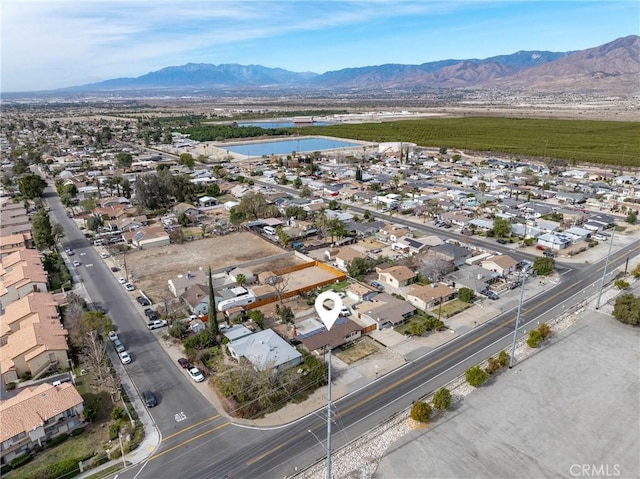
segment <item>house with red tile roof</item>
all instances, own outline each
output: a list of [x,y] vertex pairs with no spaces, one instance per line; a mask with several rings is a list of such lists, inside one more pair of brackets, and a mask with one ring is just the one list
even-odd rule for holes
[[38,447],[42,447],[48,441],[64,433],[68,433],[80,427],[84,427],[84,421],[82,415],[84,408],[84,400],[72,384],[66,383],[56,386],[46,383],[36,386],[26,387],[18,394],[11,398],[0,402],[0,456],[2,465],[9,463],[15,458]]

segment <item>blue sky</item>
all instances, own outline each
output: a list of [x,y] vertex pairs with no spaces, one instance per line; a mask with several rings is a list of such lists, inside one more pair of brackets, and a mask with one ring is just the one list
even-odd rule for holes
[[160,0],[60,1],[3,0],[0,7],[1,57],[1,91],[37,91],[79,85],[120,77],[134,77],[169,66],[182,65],[190,62],[218,64],[230,63],[249,64],[320,73],[345,68],[392,63],[415,64],[445,59],[483,58],[525,50],[569,51],[595,47],[620,37],[639,33],[640,5],[639,0],[495,1],[422,0],[418,1],[365,0],[355,1],[276,0],[260,1],[164,1]]

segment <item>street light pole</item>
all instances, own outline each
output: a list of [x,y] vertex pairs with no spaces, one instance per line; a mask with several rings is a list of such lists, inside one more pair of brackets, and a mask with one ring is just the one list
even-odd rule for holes
[[526,280],[528,273],[528,268],[523,269],[523,277],[521,287],[519,302],[517,312],[516,321],[514,329],[512,348],[509,363],[509,368],[513,367],[515,356],[515,351],[517,339],[517,332],[519,327],[519,323],[521,315],[521,311],[523,300],[524,289]]

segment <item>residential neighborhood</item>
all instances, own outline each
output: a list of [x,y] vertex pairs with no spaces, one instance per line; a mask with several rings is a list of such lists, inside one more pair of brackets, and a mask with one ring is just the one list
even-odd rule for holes
[[[640,176],[620,169],[498,157],[397,142],[368,143],[344,149],[253,157],[226,153],[223,143],[194,141],[178,131],[168,131],[163,140],[150,135],[143,122],[106,116],[74,122],[52,118],[39,120],[5,116],[3,134],[0,257],[0,358],[2,385],[2,465],[44,446],[49,441],[87,425],[84,402],[73,381],[77,375],[70,340],[74,325],[62,317],[81,287],[77,270],[88,269],[64,243],[64,231],[50,224],[46,241],[40,226],[49,206],[37,195],[26,198],[24,178],[36,177],[57,192],[70,227],[78,229],[122,288],[122,297],[136,306],[140,319],[163,345],[171,339],[183,346],[190,377],[199,383],[221,371],[251,370],[253,374],[287,378],[287,384],[301,385],[323,365],[327,351],[350,350],[368,338],[382,343],[381,332],[390,331],[401,337],[440,335],[454,315],[508,297],[527,278],[548,275],[564,262],[586,262],[591,251],[604,258],[615,236],[638,237],[637,212],[640,201]],[[316,296],[327,289],[339,293],[345,305],[333,329],[327,331],[312,306]],[[136,363],[121,343],[127,339],[106,337],[95,337],[101,348],[115,348],[123,367]],[[37,142],[49,145],[29,166],[21,153]],[[246,415],[237,392],[224,399]],[[51,274],[54,255],[63,270]],[[253,404],[251,414],[268,412]],[[206,347],[194,346],[201,338]]]

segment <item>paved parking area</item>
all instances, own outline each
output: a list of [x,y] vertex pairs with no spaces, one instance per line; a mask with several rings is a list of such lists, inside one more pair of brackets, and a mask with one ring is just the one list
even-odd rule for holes
[[546,347],[497,378],[496,383],[480,388],[466,398],[452,411],[426,429],[413,431],[398,441],[387,451],[373,477],[380,478],[534,478],[609,477],[640,478],[640,330],[623,325],[604,312],[588,308],[582,320],[556,337],[550,347]]

